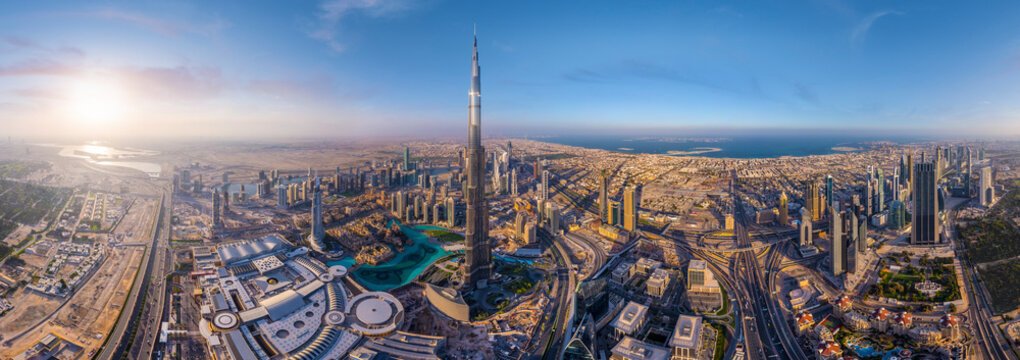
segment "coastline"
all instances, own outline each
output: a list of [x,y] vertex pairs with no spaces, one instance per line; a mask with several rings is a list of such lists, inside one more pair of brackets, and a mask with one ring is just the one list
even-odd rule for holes
[[658,139],[643,141],[632,137],[616,136],[601,136],[555,137],[532,140],[558,145],[586,149],[607,151],[635,155],[641,154],[680,157],[699,157],[725,159],[778,159],[792,157],[803,157],[842,154],[869,150],[872,139],[864,138],[795,136],[754,136],[729,137],[725,141],[688,139],[682,142],[669,142]]
[[720,152],[724,149],[720,148],[696,147],[691,150],[684,151],[680,151],[672,150],[666,152],[667,155],[676,156],[683,156],[703,154],[715,152]]

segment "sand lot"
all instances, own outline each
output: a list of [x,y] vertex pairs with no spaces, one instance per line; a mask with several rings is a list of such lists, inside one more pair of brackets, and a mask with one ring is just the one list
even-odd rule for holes
[[46,297],[30,291],[20,290],[13,297],[15,304],[34,304],[29,306],[16,306],[12,312],[0,319],[0,333],[4,334],[4,340],[0,346],[0,358],[10,358],[26,349],[50,332],[83,346],[86,353],[99,347],[114,324],[130,289],[143,253],[143,247],[123,247],[109,252],[105,261],[98,271],[69,301],[63,304],[63,299]]
[[114,236],[121,235],[124,237],[123,244],[138,244],[142,243],[147,244],[151,242],[152,237],[150,233],[152,230],[152,223],[157,211],[159,199],[145,198],[138,198],[125,215],[124,217],[113,232]]

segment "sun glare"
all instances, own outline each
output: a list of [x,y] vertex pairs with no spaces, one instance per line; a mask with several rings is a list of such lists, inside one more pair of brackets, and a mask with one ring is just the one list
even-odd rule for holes
[[111,83],[99,81],[83,81],[75,84],[70,93],[68,110],[70,117],[78,121],[92,125],[101,125],[117,120],[124,114],[125,104],[121,91]]

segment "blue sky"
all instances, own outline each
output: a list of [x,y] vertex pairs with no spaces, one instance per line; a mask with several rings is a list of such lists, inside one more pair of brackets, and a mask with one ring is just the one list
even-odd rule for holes
[[778,2],[585,1],[499,2],[432,0],[333,0],[294,2],[4,2],[0,6],[0,131],[20,136],[59,135],[110,137],[129,135],[163,136],[314,137],[391,135],[458,136],[466,132],[471,32],[477,23],[483,79],[483,131],[491,135],[719,133],[734,131],[832,131],[870,133],[906,130],[930,134],[978,136],[1020,134],[1020,2],[838,1]]

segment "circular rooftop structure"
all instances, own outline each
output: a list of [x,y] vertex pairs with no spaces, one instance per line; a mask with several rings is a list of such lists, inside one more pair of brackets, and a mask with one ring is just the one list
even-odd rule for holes
[[231,312],[221,312],[214,315],[212,323],[216,330],[224,331],[228,331],[233,329],[237,327],[240,323],[239,318],[237,315]]
[[337,310],[333,310],[335,311],[330,311],[325,314],[323,318],[323,322],[329,325],[337,326],[342,324],[345,321],[346,317],[343,312]]
[[365,336],[385,336],[395,331],[401,324],[404,318],[404,310],[402,304],[393,295],[383,292],[367,292],[352,298],[347,305],[346,311],[351,327]]
[[361,302],[355,310],[358,319],[368,324],[377,325],[386,323],[393,316],[393,309],[388,302],[382,299],[372,298]]
[[330,273],[322,273],[318,275],[318,279],[323,282],[331,282],[334,280],[334,276]]
[[340,265],[334,265],[329,267],[328,272],[335,277],[343,277],[347,275],[348,271],[347,267]]

